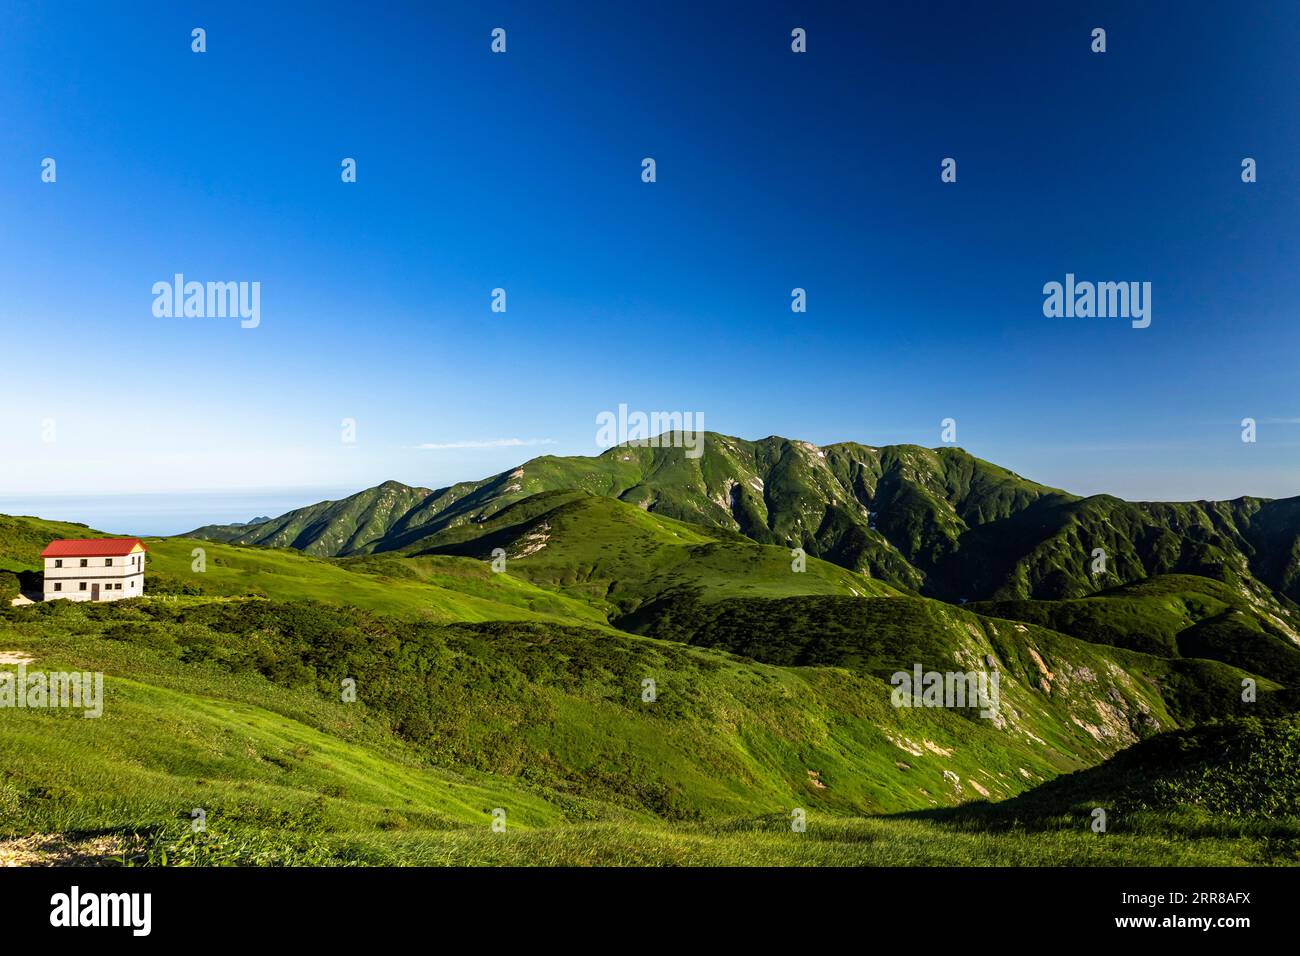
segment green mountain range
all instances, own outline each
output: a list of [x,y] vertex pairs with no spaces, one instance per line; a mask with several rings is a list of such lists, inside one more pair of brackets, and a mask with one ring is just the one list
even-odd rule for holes
[[[1293,612],[1300,597],[1300,499],[1175,503],[1128,502],[1109,496],[1079,497],[1030,481],[954,447],[817,445],[774,437],[753,442],[708,432],[700,458],[687,458],[678,447],[618,446],[594,458],[544,456],[489,478],[434,491],[389,482],[336,502],[324,502],[251,526],[207,526],[190,536],[243,544],[294,548],[319,556],[339,556],[409,550],[483,524],[508,506],[542,492],[578,490],[632,504],[655,515],[738,533],[763,544],[794,548],[890,585],[947,601],[1074,598],[1157,574],[1184,573],[1217,578],[1273,613],[1279,599]],[[1095,549],[1106,552],[1105,572],[1093,570]]]
[[[25,853],[56,863],[63,852],[130,863],[1029,864],[1300,863],[1300,780],[1295,765],[1300,686],[1300,610],[1296,605],[1296,500],[1155,504],[1070,496],[950,448],[835,446],[710,435],[698,460],[674,448],[620,447],[594,458],[539,458],[491,478],[436,491],[392,483],[275,518],[147,540],[146,597],[104,605],[0,602],[0,666],[96,669],[106,674],[106,717],[97,721],[58,711],[0,709],[0,856]],[[41,549],[51,538],[96,536],[84,526],[0,515],[0,598],[37,589]],[[997,677],[997,706],[899,706],[897,676],[916,672],[958,672]],[[1098,806],[1112,814],[1105,840],[1090,827]],[[207,809],[208,831],[188,826],[193,807]],[[1231,809],[1234,787],[1251,798]]]

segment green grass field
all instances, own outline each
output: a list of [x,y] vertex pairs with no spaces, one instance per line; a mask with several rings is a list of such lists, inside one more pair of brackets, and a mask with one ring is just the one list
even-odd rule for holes
[[[308,864],[605,865],[1229,865],[1298,863],[1293,718],[1250,725],[1219,699],[1235,695],[1242,671],[1220,662],[1149,655],[915,598],[818,561],[793,574],[787,551],[705,533],[618,502],[571,497],[537,502],[533,514],[499,515],[509,569],[498,575],[476,554],[365,555],[343,560],[187,539],[148,539],[150,597],[101,606],[60,602],[0,610],[0,669],[101,671],[106,677],[104,716],[93,720],[63,709],[0,709],[0,859],[56,863],[72,846],[80,859],[146,865]],[[994,662],[1003,676],[1002,722],[954,710],[892,707],[887,672],[911,661]],[[1243,815],[1223,813],[1219,794],[1242,789],[1242,768],[1216,776],[1204,753],[1255,754],[1282,785]],[[29,572],[49,536],[87,536],[87,528],[3,518],[5,569]],[[676,622],[691,644],[631,634],[610,624],[640,614],[651,623]],[[1157,755],[1160,772],[1144,778],[1159,801],[1132,797],[1141,753]],[[1208,720],[1225,729],[1212,741],[1171,736]],[[1090,829],[1089,801],[1114,809],[1106,835]],[[514,550],[547,524],[547,547],[521,556]],[[1259,675],[1264,701],[1276,701],[1280,685]],[[193,548],[205,548],[206,570],[193,570]],[[194,810],[202,809],[206,828],[193,832]]]
[[[182,582],[206,595],[274,597],[279,600],[315,600],[440,621],[528,620],[605,625],[604,617],[584,604],[532,585],[517,576],[493,573],[485,562],[448,558],[403,562],[395,559],[365,558],[342,561],[310,557],[297,551],[236,546],[185,538],[145,539],[151,570],[173,582]],[[195,548],[204,550],[206,569],[202,574],[193,571]]]

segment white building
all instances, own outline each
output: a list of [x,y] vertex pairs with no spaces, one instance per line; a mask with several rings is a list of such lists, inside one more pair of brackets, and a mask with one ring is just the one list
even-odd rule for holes
[[146,548],[137,537],[117,539],[92,539],[60,540],[51,542],[41,554],[44,561],[44,577],[43,596],[45,601],[60,599],[79,601],[109,601],[142,596],[144,592],[144,568]]

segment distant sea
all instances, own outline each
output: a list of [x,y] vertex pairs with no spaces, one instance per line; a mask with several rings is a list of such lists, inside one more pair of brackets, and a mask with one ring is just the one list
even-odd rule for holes
[[276,517],[288,511],[324,500],[336,500],[354,493],[357,489],[317,489],[294,490],[141,494],[90,496],[9,496],[0,494],[0,514],[34,516],[47,519],[83,523],[96,530],[121,535],[160,536],[182,534],[204,525],[247,522],[256,517]]

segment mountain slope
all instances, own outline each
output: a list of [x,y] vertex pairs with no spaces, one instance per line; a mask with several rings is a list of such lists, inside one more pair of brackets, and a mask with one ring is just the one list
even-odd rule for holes
[[[451,557],[398,561],[339,560],[313,557],[294,550],[235,546],[204,540],[175,537],[143,539],[149,551],[145,571],[146,594],[184,601],[218,598],[276,598],[280,600],[315,600],[440,621],[522,620],[606,626],[605,614],[587,604],[534,585],[517,576],[493,574],[483,562]],[[40,551],[53,539],[64,537],[97,537],[103,534],[88,527],[28,517],[0,516],[0,587],[8,567],[21,572],[25,588],[40,594],[40,570]]]
[[[335,555],[401,549],[430,534],[483,521],[510,503],[542,491],[579,490],[622,500],[667,517],[739,532],[761,543],[797,546],[854,570],[870,570],[875,577],[915,586],[924,580],[911,561],[943,553],[969,521],[995,520],[1040,497],[1063,495],[953,449],[929,450],[910,445],[879,449],[848,444],[823,448],[775,437],[752,442],[709,433],[702,458],[687,459],[679,449],[621,445],[593,458],[545,456],[488,479],[435,491],[382,528],[371,524],[367,537],[357,535],[352,514],[373,512],[377,499],[408,502],[420,492],[391,482],[339,502],[320,503],[256,526],[208,526],[191,535],[248,544],[296,547],[314,553]],[[878,506],[880,529],[868,506]]]
[[[1213,577],[1261,602],[1291,608],[1300,598],[1300,498],[1272,501],[1247,497],[1228,502],[1157,503],[1124,501],[1108,496],[1081,498],[1035,483],[953,447],[830,445],[825,447],[774,437],[752,442],[709,432],[701,458],[688,459],[678,447],[619,446],[593,458],[546,456],[489,478],[431,492],[390,482],[342,501],[317,504],[255,526],[209,526],[193,536],[240,543],[295,547],[313,554],[344,555],[407,550],[425,538],[479,525],[513,503],[543,491],[574,490],[622,500],[657,515],[742,534],[760,543],[792,547],[892,585],[948,600],[1072,598],[1158,574],[1183,573]],[[1105,552],[1105,572],[1093,571],[1095,550]]]
[[1300,686],[1300,640],[1294,611],[1211,579],[1190,575],[1158,575],[1140,582],[1110,589],[1086,598],[1061,601],[1022,601],[976,602],[967,608],[988,616],[1038,624],[1095,643],[1123,647],[1170,658],[1193,657],[1218,660],[1293,686]]
[[790,549],[760,544],[738,533],[669,519],[617,500],[579,491],[544,492],[511,504],[477,524],[456,526],[421,539],[401,553],[411,555],[466,555],[488,562],[495,552],[504,554],[507,573],[542,587],[594,603],[616,623],[669,595],[707,601],[746,596],[781,597],[808,593],[852,597],[896,595],[895,588],[812,557],[797,563]]
[[[1158,865],[1294,861],[1294,767],[1270,750],[1254,764],[1252,808],[1263,808],[1267,829],[1241,835],[1199,823],[1193,839],[1148,828],[1136,833],[1120,812],[1106,841],[1072,820],[1030,839],[986,825],[967,833],[956,816],[921,819],[862,816],[864,812],[950,807],[967,798],[1007,798],[1092,758],[998,739],[989,728],[947,712],[890,708],[884,684],[835,668],[781,668],[735,661],[716,652],[532,625],[420,626],[350,610],[243,600],[177,605],[144,599],[103,606],[54,605],[0,610],[0,649],[30,654],[40,668],[104,671],[109,711],[99,722],[52,709],[0,710],[0,858],[59,834],[100,860],[120,852],[138,862],[190,865],[452,864],[685,865],[1064,865],[1094,862]],[[337,677],[357,676],[358,703],[339,702]],[[660,679],[657,703],[640,699],[646,673]],[[1214,741],[1188,767],[1213,773]],[[791,832],[791,808],[807,810],[807,833]],[[506,833],[490,828],[495,808],[506,811]],[[190,828],[196,806],[206,812],[205,832]],[[1261,749],[1253,745],[1232,752],[1244,758]],[[1196,785],[1201,771],[1178,778]]]
[[1099,807],[1107,813],[1107,835],[1138,832],[1156,825],[1184,830],[1189,838],[1203,838],[1208,819],[1218,820],[1220,832],[1254,827],[1277,838],[1271,854],[1293,864],[1297,861],[1295,822],[1300,815],[1300,720],[1293,715],[1271,719],[1241,718],[1205,726],[1162,733],[1119,753],[1093,768],[1062,775],[1012,799],[996,804],[974,804],[919,813],[920,817],[941,820],[984,832],[1005,828],[1037,830],[1068,826],[1087,833]]
[[[712,651],[588,629],[520,623],[442,625],[311,603],[229,600],[177,604],[141,599],[114,605],[54,604],[0,611],[0,647],[36,656],[38,666],[103,670],[106,675],[106,715],[102,723],[52,709],[0,713],[0,749],[18,770],[0,778],[26,821],[44,826],[113,827],[131,819],[126,807],[139,799],[154,823],[198,805],[229,815],[260,799],[239,797],[240,780],[254,788],[327,782],[358,759],[320,737],[322,733],[389,752],[401,761],[496,784],[497,799],[530,826],[569,811],[588,818],[600,808],[675,820],[782,811],[794,806],[839,813],[879,812],[955,803],[976,789],[1007,797],[1057,773],[1095,763],[1118,745],[1042,726],[1047,745],[940,709],[899,710],[890,705],[890,686],[869,676],[831,668],[779,668]],[[445,814],[464,820],[446,801],[429,794],[393,808],[405,817]],[[121,786],[102,766],[140,761],[142,745],[150,756]],[[74,781],[59,767],[75,764],[82,748],[100,753]],[[357,705],[338,703],[344,678],[355,679]],[[492,804],[472,809],[486,827]],[[222,719],[240,731],[233,737],[216,729]],[[326,799],[332,819],[348,808]],[[220,782],[194,802],[209,776]],[[38,761],[16,759],[19,751],[45,755]],[[271,713],[305,726],[292,731]],[[646,679],[655,681],[655,696],[645,698]],[[510,797],[522,785],[528,799]]]
[[366,551],[368,545],[387,536],[404,517],[434,493],[429,489],[408,487],[392,480],[338,501],[327,501],[293,511],[274,519],[259,520],[255,523],[202,527],[187,536],[241,544],[294,548],[317,556],[334,556]]

